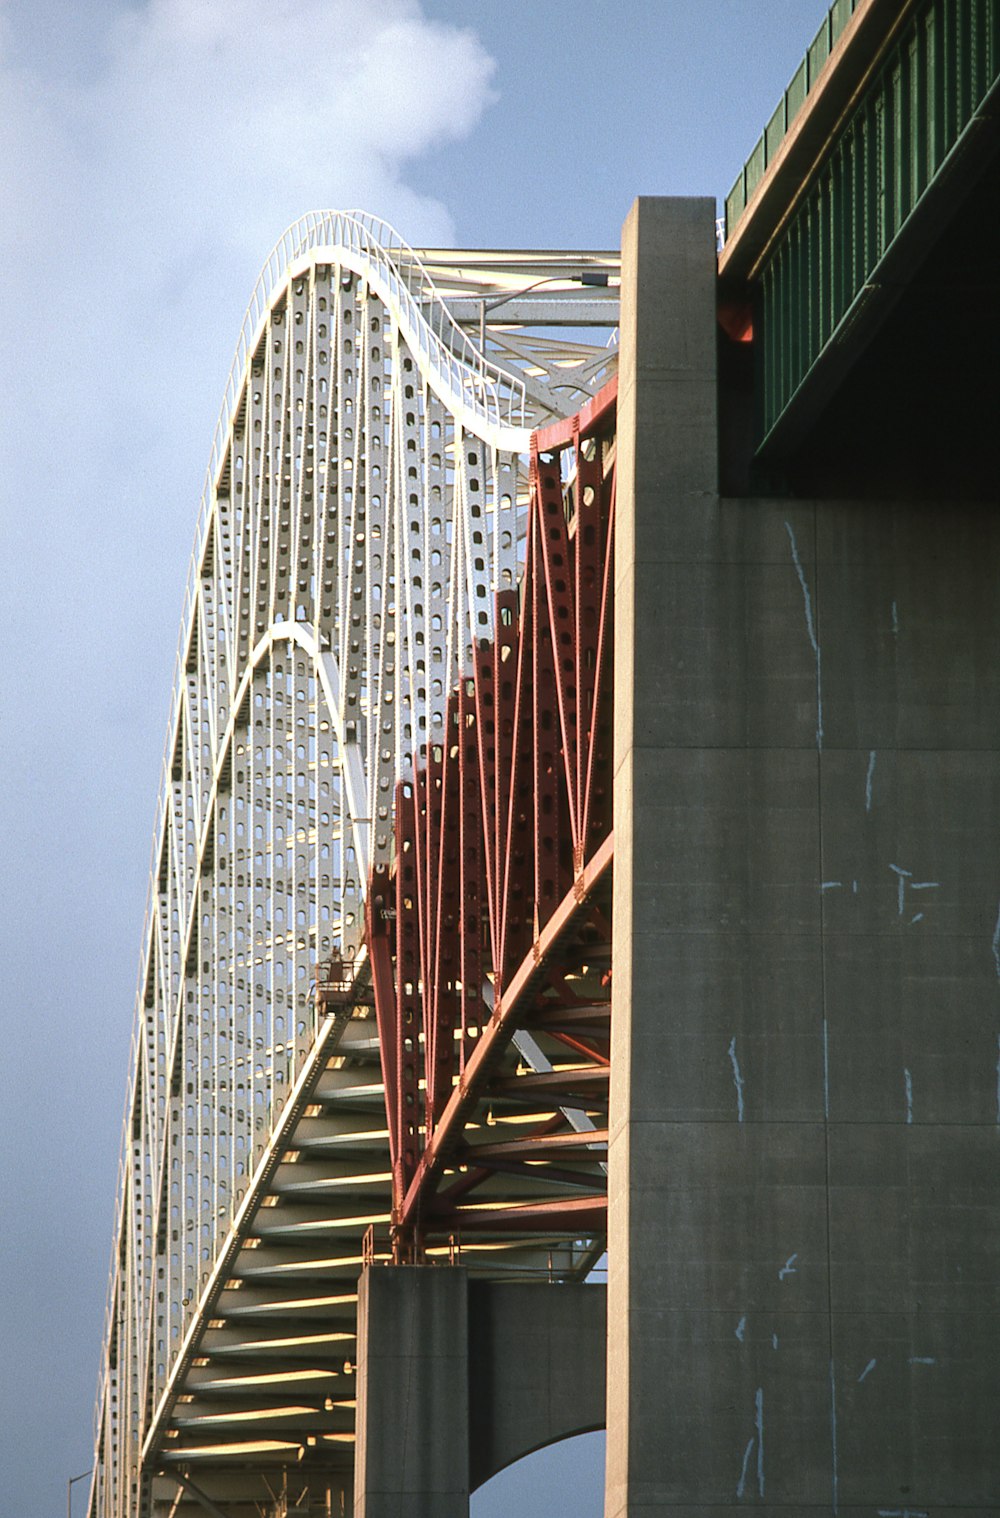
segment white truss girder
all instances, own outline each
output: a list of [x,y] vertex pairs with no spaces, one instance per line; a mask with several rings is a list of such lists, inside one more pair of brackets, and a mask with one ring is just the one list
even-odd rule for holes
[[[224,1389],[218,1377],[202,1385],[196,1410],[177,1413],[178,1397],[193,1397],[197,1346],[246,1245],[267,1259],[268,1227],[246,1236],[297,1125],[296,1157],[308,1161],[310,1101],[323,1107],[326,1167],[310,1181],[335,1201],[339,1171],[329,1160],[339,1132],[355,1157],[339,1179],[350,1192],[345,1228],[384,1213],[387,1175],[374,1025],[318,1017],[312,986],[317,967],[335,951],[360,964],[364,890],[371,866],[391,862],[393,787],[414,753],[442,741],[448,691],[468,665],[475,640],[491,636],[494,591],[515,586],[526,485],[522,467],[532,427],[571,410],[605,377],[608,350],[490,326],[487,356],[452,318],[425,265],[384,223],[358,213],[320,213],[295,224],[274,249],[249,306],[215,435],[184,613],[156,830],[119,1186],[119,1210],[98,1406],[91,1518],[136,1518],[150,1509],[144,1461],[174,1414],[177,1429],[239,1428],[239,1415],[203,1404]],[[438,255],[452,297],[499,303],[514,278],[580,294],[566,270],[588,258],[616,275],[610,255],[520,255],[514,276],[476,265],[476,254]],[[256,1406],[255,1439],[264,1446],[284,1415]],[[266,1335],[234,1337],[228,1354],[267,1356]],[[308,1179],[306,1166],[282,1182],[289,1204]],[[310,1228],[286,1210],[281,1223],[305,1240]],[[364,1096],[352,1095],[353,1071],[365,1072]]]

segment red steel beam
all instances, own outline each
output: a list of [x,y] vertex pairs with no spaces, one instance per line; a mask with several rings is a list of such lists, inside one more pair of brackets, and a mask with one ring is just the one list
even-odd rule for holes
[[[560,1002],[538,1005],[538,981],[557,966],[560,939],[597,908],[592,898],[614,856],[610,809],[610,620],[614,479],[606,451],[618,387],[613,380],[579,414],[538,431],[533,437],[525,566],[520,590],[497,593],[494,639],[474,646],[472,667],[448,697],[444,740],[415,757],[413,780],[396,787],[395,927],[368,915],[394,1174],[393,1220],[398,1258],[413,1247],[422,1213],[441,1231],[436,1182],[516,1028],[537,1018],[537,1027],[585,1057],[588,1065],[501,1082],[506,1101],[575,1091],[580,1104],[602,1105],[609,1064],[600,1047],[610,1010],[576,1003],[570,985],[552,986]],[[561,455],[572,448],[574,477],[569,508],[562,480]],[[493,981],[494,1011],[486,1020],[483,998],[486,981]],[[480,1183],[464,1176],[449,1197]]]
[[562,900],[513,976],[483,1033],[426,1146],[401,1207],[401,1222],[412,1223],[420,1208],[422,1192],[444,1164],[458,1140],[465,1122],[485,1086],[485,1077],[520,1025],[519,1017],[524,999],[576,915],[596,889],[613,861],[614,839],[612,831],[603,842],[592,860],[584,865],[572,889]]

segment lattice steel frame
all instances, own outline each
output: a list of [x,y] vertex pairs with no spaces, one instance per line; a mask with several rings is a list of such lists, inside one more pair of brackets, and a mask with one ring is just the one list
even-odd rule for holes
[[[410,758],[443,732],[448,693],[472,664],[476,642],[492,636],[494,596],[514,592],[527,496],[523,464],[532,427],[570,411],[603,378],[609,359],[578,343],[544,349],[497,327],[490,345],[512,368],[490,361],[454,321],[422,262],[386,224],[359,213],[321,213],[298,222],[276,245],[248,308],[213,445],[184,614],[155,839],[119,1187],[119,1209],[97,1409],[92,1518],[130,1518],[149,1509],[147,1457],[218,1288],[219,1269],[244,1233],[285,1114],[297,1113],[311,1063],[340,1025],[311,991],[317,965],[334,953],[362,959],[365,882],[392,860],[394,787]],[[565,290],[583,255],[548,255],[517,274]],[[473,303],[498,282],[480,271]]]
[[[606,1189],[594,1152],[607,1144],[586,1109],[607,1113],[610,1012],[609,971],[595,994],[592,960],[610,952],[608,906],[594,902],[598,889],[609,887],[613,845],[611,822],[611,664],[616,380],[579,413],[532,435],[525,565],[518,593],[498,592],[493,639],[478,639],[473,664],[450,694],[444,744],[430,742],[395,790],[395,881],[376,869],[366,911],[393,1170],[393,1244],[397,1261],[419,1258],[427,1236],[567,1229],[596,1240],[605,1233]],[[550,1106],[536,1115],[529,1161],[512,1160],[512,1143],[497,1144],[475,1119],[485,1104],[523,1103],[523,1116],[543,1094]],[[527,1063],[513,1073],[501,1063],[507,1046],[527,1031]],[[590,940],[570,981],[568,940],[574,928]],[[494,1183],[499,1169],[517,1183],[508,1193]],[[586,1035],[571,1030],[584,1018]]]

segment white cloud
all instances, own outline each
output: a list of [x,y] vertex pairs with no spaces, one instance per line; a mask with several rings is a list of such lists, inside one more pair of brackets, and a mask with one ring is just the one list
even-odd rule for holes
[[[244,305],[265,255],[287,225],[309,208],[362,206],[387,218],[413,244],[450,242],[453,222],[445,205],[407,186],[407,162],[471,131],[490,99],[493,63],[470,31],[429,21],[417,0],[199,0],[95,1],[92,23],[71,11],[79,64],[68,66],[62,28],[65,0],[41,0],[45,22],[0,0],[0,251],[4,266],[0,344],[0,425],[6,439],[0,501],[5,534],[24,557],[51,556],[39,540],[99,557],[102,580],[126,583],[135,567],[123,557],[138,516],[171,555],[177,532],[190,542],[200,478]],[[92,596],[87,616],[104,620],[111,640],[123,636],[118,603]],[[17,610],[38,606],[39,587],[23,576],[3,588]],[[49,585],[61,608],[88,595],[79,581],[57,591],[59,563]],[[13,508],[30,496],[30,516]]]
[[430,23],[409,0],[190,0],[154,0],[146,9],[121,17],[113,37],[110,69],[92,96],[90,131],[110,161],[119,154],[119,185],[134,212],[187,220],[217,244],[270,241],[292,217],[311,207],[365,200],[385,214],[412,221],[411,240],[448,235],[451,221],[442,207],[413,195],[401,179],[402,164],[437,143],[465,134],[476,122],[488,98],[492,64],[471,33]]
[[[470,132],[491,98],[492,61],[470,31],[429,21],[417,0],[149,0],[140,6],[101,0],[88,24],[71,12],[81,59],[76,68],[56,54],[66,0],[40,0],[53,43],[51,60],[16,3],[0,9],[0,254],[4,261],[0,421],[9,439],[5,515],[14,498],[19,465],[52,532],[107,531],[95,517],[126,508],[157,517],[185,459],[205,457],[242,310],[263,259],[286,225],[309,208],[363,206],[391,220],[411,243],[447,243],[454,229],[446,206],[408,186],[405,167],[414,158]],[[159,493],[137,473],[159,471]],[[36,467],[40,444],[48,467],[42,479]],[[193,521],[195,501],[180,506]]]
[[399,172],[408,159],[471,130],[489,99],[493,65],[472,33],[429,21],[414,0],[150,0],[144,8],[122,11],[95,44],[96,60],[84,85],[6,65],[0,130],[15,152],[4,162],[16,215],[5,218],[8,243],[47,206],[56,214],[75,202],[78,214],[90,223],[137,227],[149,216],[164,215],[169,223],[156,229],[158,246],[175,244],[187,233],[220,235],[229,245],[260,237],[253,223],[270,219],[265,241],[276,236],[275,213],[286,221],[308,208],[376,197],[383,214],[408,214],[418,221],[411,238],[441,237],[451,225],[444,207],[408,192]]

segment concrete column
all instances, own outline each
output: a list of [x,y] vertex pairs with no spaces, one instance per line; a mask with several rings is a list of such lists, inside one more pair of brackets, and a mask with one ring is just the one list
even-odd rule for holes
[[467,1518],[469,1510],[467,1295],[466,1271],[460,1267],[366,1267],[359,1284],[357,1403],[354,1518]]
[[715,274],[712,201],[638,201],[624,229],[615,586],[615,902],[609,1201],[607,1518],[718,1518],[749,1505],[760,1515],[888,1512],[983,1518],[1000,1510],[994,1427],[1000,1414],[1000,1185],[997,1065],[1000,989],[1000,517],[991,502],[720,499],[716,489]]
[[[716,418],[714,201],[639,199],[623,227],[615,571],[615,848],[612,1055],[609,1175],[607,1516],[666,1512],[690,1435],[691,1398],[676,1396],[674,1336],[685,1331],[677,1308],[691,1306],[688,1294],[678,1292],[678,1274],[696,1265],[681,1258],[692,1231],[664,1184],[669,1166],[674,1196],[698,1183],[693,1173],[705,1160],[696,1135],[672,1121],[663,1078],[670,1038],[683,1018],[693,1037],[702,1008],[676,998],[662,923],[666,888],[678,875],[675,849],[696,850],[700,842],[670,824],[698,806],[704,772],[700,755],[727,714],[726,621],[733,616],[724,575],[708,551],[716,519]],[[705,681],[705,662],[715,663],[714,679]],[[721,774],[712,783],[713,792],[729,783]]]

